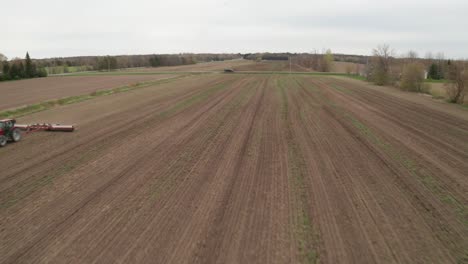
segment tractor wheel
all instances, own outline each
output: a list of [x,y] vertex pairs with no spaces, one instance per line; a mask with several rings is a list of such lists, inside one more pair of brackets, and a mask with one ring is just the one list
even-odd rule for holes
[[5,136],[1,135],[0,138],[0,147],[4,147],[7,143],[7,138]]
[[17,142],[21,140],[21,135],[20,130],[16,128],[16,129],[13,130],[11,136],[12,140],[15,142]]

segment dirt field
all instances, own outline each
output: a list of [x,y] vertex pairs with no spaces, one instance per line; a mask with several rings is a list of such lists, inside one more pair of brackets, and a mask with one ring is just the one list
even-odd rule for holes
[[[252,61],[248,63],[241,65],[235,66],[232,68],[236,71],[263,71],[282,72],[286,72],[290,70],[290,68],[289,61],[269,61],[266,60],[258,62]],[[291,67],[291,71],[296,72],[308,72],[312,70],[300,66],[296,64],[292,64]]]
[[193,76],[162,84],[52,109],[22,118],[21,122],[53,121],[79,124],[75,133],[38,133],[25,136],[23,141],[0,148],[0,263],[46,262],[61,263],[117,262],[124,263],[454,263],[468,262],[468,179],[468,111],[422,97],[404,97],[395,90],[377,90],[358,81],[327,77],[273,75],[212,74]]
[[341,73],[350,73],[355,74],[360,72],[364,70],[365,65],[361,64],[358,64],[350,62],[344,62],[334,61],[333,64],[332,68],[332,72]]
[[0,105],[0,110],[8,109],[41,102],[48,100],[91,93],[100,90],[113,88],[140,82],[151,81],[171,77],[168,75],[129,75],[127,76],[79,76],[53,77],[4,82],[0,82],[0,92],[1,96]]
[[[288,72],[290,69],[289,61],[269,61],[266,60],[258,62],[253,61],[233,67],[237,71],[260,71],[283,72]],[[354,63],[344,62],[337,62],[333,62],[333,63],[331,72],[338,73],[348,73],[348,68],[351,70],[350,73],[354,73],[363,69],[363,65],[358,66]],[[299,65],[294,63],[294,59],[291,65],[291,72],[313,72],[313,70]]]
[[234,68],[245,65],[250,65],[254,63],[254,62],[250,60],[237,59],[235,60],[218,61],[199,63],[190,65],[172,66],[168,66],[152,68],[137,68],[125,69],[121,71],[142,72],[195,72],[218,71],[222,71],[227,68]]

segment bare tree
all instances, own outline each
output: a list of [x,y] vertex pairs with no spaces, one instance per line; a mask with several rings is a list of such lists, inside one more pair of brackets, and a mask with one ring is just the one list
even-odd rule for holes
[[405,56],[408,62],[414,62],[418,59],[418,55],[416,51],[411,50],[405,55],[407,56]]
[[385,85],[391,83],[391,77],[390,70],[392,59],[394,53],[390,46],[386,44],[382,45],[379,45],[377,48],[373,49],[373,55],[371,59],[369,72],[370,76],[368,78],[378,85]]
[[427,53],[426,51],[425,58],[426,59],[428,60],[431,61],[435,58],[434,57],[431,51],[428,51]]
[[440,77],[441,79],[445,79],[447,77],[445,76],[448,69],[447,70],[447,65],[445,57],[443,52],[438,52],[435,57],[437,66],[440,72]]
[[464,101],[464,97],[468,91],[467,84],[468,86],[468,71],[467,62],[460,61],[456,61],[451,63],[448,67],[447,77],[449,80],[451,82],[445,85],[450,102],[455,103],[462,104]]
[[436,60],[440,61],[444,61],[445,59],[444,53],[442,52],[438,52],[436,55]]

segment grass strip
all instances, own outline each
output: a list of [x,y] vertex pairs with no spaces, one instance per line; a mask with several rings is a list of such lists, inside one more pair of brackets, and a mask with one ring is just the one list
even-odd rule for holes
[[146,87],[156,85],[167,83],[186,77],[185,75],[154,81],[144,82],[140,82],[133,84],[105,90],[99,90],[88,94],[75,96],[71,96],[47,101],[18,108],[14,109],[6,110],[0,112],[0,119],[7,118],[16,118],[43,111],[59,106],[67,105],[89,100],[97,97],[106,96]]
[[277,85],[278,86],[282,103],[281,108],[281,116],[287,127],[285,134],[288,144],[289,184],[293,187],[292,194],[296,209],[293,214],[292,218],[292,227],[298,247],[299,254],[303,263],[319,263],[319,254],[315,247],[319,238],[318,234],[315,231],[308,211],[307,204],[310,199],[305,186],[305,173],[306,163],[300,147],[294,139],[294,134],[290,123],[289,116],[288,96],[285,90],[287,80],[281,79],[277,80]]
[[450,80],[442,79],[438,80],[430,79],[425,79],[424,82],[429,83],[448,83],[449,81]]
[[84,76],[118,76],[139,75],[161,75],[168,74],[197,75],[208,74],[217,73],[215,72],[195,72],[185,71],[181,72],[173,71],[169,71],[149,72],[145,72],[117,71],[115,72],[90,72],[76,73],[59,75],[51,76],[52,77],[63,77]]

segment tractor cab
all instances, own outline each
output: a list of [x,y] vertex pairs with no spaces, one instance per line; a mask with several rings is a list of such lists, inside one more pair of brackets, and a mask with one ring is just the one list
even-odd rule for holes
[[5,120],[0,120],[0,147],[2,147],[6,145],[8,141],[18,142],[21,138],[21,134],[19,129],[15,127],[16,121],[15,119],[3,119]]
[[8,129],[9,127],[10,129],[15,126],[16,120],[14,119],[3,119],[5,120],[0,120],[0,128],[4,128]]

